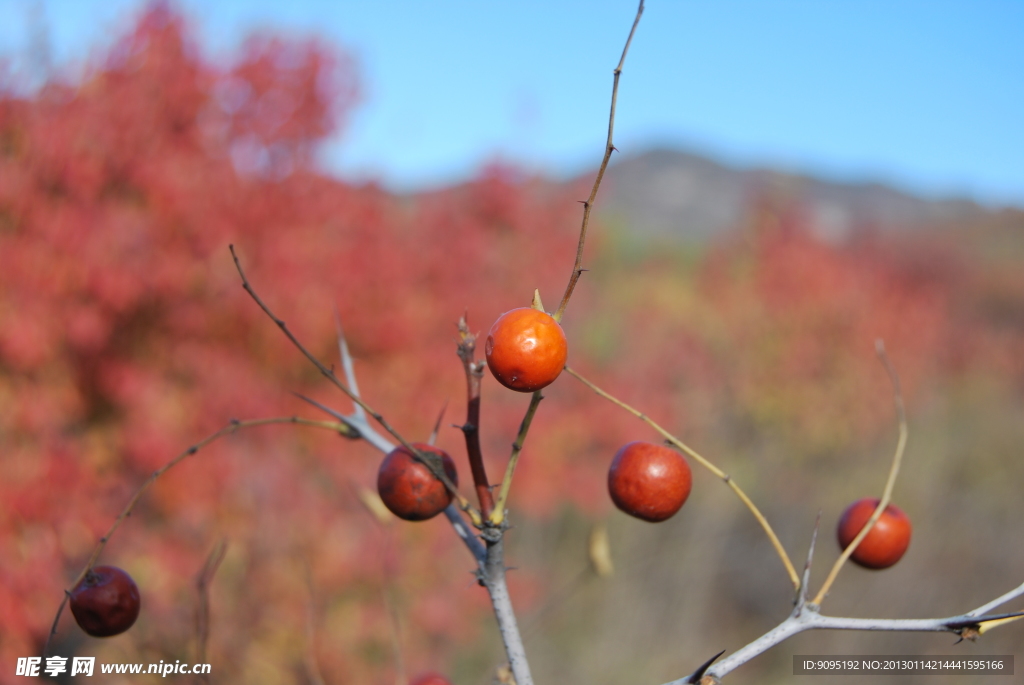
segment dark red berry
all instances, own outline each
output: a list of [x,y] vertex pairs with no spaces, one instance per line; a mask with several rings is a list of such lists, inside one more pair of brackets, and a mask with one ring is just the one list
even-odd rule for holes
[[[425,520],[436,516],[450,504],[452,495],[441,480],[437,478],[427,465],[416,459],[410,451],[403,446],[399,446],[387,455],[381,464],[378,475],[378,492],[382,500],[391,512],[403,519],[413,521]],[[437,458],[453,484],[458,482],[455,464],[446,452],[423,443],[413,443],[414,447],[427,455]]]
[[130,576],[124,571],[116,567],[108,566],[98,566],[91,569],[70,593],[70,608],[79,626],[87,633],[95,637],[107,637],[117,635],[126,631],[135,623],[140,611],[140,596],[138,588]]

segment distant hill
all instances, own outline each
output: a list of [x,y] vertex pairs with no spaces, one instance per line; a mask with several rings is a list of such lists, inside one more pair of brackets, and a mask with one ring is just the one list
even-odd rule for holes
[[[763,168],[742,169],[726,166],[707,158],[681,151],[659,149],[614,160],[607,173],[595,210],[603,220],[627,223],[633,230],[656,235],[670,235],[699,241],[739,226],[752,198],[766,193],[802,204],[811,215],[815,228],[828,240],[842,240],[860,228],[869,227],[882,231],[918,228],[975,219],[992,212],[972,201],[964,199],[925,199],[880,183],[841,183]],[[591,182],[592,172],[571,182]]]

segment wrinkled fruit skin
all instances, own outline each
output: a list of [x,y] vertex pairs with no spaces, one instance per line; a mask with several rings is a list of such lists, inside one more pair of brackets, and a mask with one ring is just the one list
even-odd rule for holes
[[[437,478],[426,465],[417,460],[412,453],[403,446],[399,446],[387,455],[381,464],[378,474],[378,493],[389,510],[401,519],[412,521],[419,521],[432,518],[445,509],[451,502],[452,496],[442,481]],[[421,452],[435,455],[441,459],[445,471],[454,485],[458,484],[457,471],[451,457],[444,451],[423,443],[412,443]]]
[[[874,526],[850,557],[854,562],[868,569],[882,569],[890,567],[897,563],[908,549],[912,531],[912,527],[909,518],[896,506],[889,504],[880,516]],[[853,503],[843,513],[837,526],[837,538],[841,549],[845,549],[853,540],[870,517],[880,500],[876,498],[864,498]]]
[[690,468],[683,456],[677,452],[664,446],[645,442],[632,442],[619,449],[614,458],[608,474],[608,486],[611,497],[618,508],[629,515],[651,522],[662,522],[674,515],[684,504],[690,493],[692,485],[692,476]]
[[117,635],[126,631],[135,623],[140,611],[140,596],[138,588],[130,576],[120,568],[109,566],[97,566],[90,570],[70,593],[70,609],[80,627],[88,634],[95,637],[107,637]]
[[541,389],[553,382],[559,375],[565,365],[567,357],[567,341],[561,326],[547,313],[531,308],[518,308],[501,315],[492,326],[486,339],[485,354],[488,366],[495,378],[506,387],[519,392],[533,392]]
[[436,673],[426,673],[418,676],[410,682],[410,685],[452,685],[450,681],[444,677]]

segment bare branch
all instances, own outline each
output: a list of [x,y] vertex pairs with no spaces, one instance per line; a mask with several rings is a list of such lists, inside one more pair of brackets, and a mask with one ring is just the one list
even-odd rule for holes
[[553,315],[553,319],[560,322],[578,280],[583,271],[581,267],[584,248],[591,210],[596,199],[599,188],[614,149],[613,137],[619,81],[630,45],[644,10],[644,0],[640,0],[635,18],[624,47],[618,64],[613,72],[613,83],[607,137],[604,155],[588,199],[583,203],[584,210],[576,256],[572,273],[567,287],[557,310]]
[[476,361],[475,356],[476,335],[470,331],[465,313],[458,322],[459,341],[457,347],[457,354],[463,365],[467,389],[467,416],[465,422],[461,427],[465,441],[468,459],[483,518],[487,520],[494,508],[494,501],[484,463],[480,441],[480,408],[483,370],[486,363]]
[[982,620],[968,614],[944,618],[924,619],[884,619],[833,617],[820,614],[813,605],[808,604],[800,611],[795,610],[788,618],[771,630],[708,669],[702,681],[692,681],[693,675],[670,682],[664,685],[684,685],[695,682],[719,683],[722,677],[760,654],[803,631],[818,629],[913,632],[946,632],[968,637],[982,633],[985,621],[999,625],[1011,619],[1024,616],[1024,612],[987,617]]
[[500,487],[499,496],[489,520],[492,525],[498,526],[502,525],[505,519],[505,509],[514,473],[529,429],[540,402],[543,398],[539,390],[533,393],[530,404],[522,422],[516,439],[512,446],[512,450],[505,474]]
[[[209,587],[215,574],[222,562],[226,553],[227,545],[226,541],[222,540],[211,551],[196,579],[198,598],[197,617],[197,663],[206,663],[209,634],[210,613],[209,606]],[[204,673],[199,676],[199,682],[210,683],[209,674]]]
[[463,541],[476,561],[480,564],[484,562],[486,555],[486,549],[462,517],[457,507],[453,505],[449,505],[443,512],[448,519],[455,532]]
[[979,616],[1020,596],[1024,595],[1024,583],[1016,588],[970,612],[968,612],[967,616]]
[[419,461],[429,468],[433,475],[442,482],[458,502],[461,509],[468,514],[475,524],[483,523],[479,513],[458,490],[438,461],[417,449],[394,429],[386,419],[361,399],[359,395],[339,380],[336,375],[303,346],[287,327],[284,321],[277,317],[255,292],[245,274],[233,245],[228,246],[242,282],[243,288],[264,312],[280,329],[293,344],[320,372],[327,379],[360,407],[410,452]]

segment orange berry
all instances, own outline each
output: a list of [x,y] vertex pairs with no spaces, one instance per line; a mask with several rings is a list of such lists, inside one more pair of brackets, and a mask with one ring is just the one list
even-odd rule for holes
[[495,378],[505,387],[521,392],[532,392],[544,388],[555,380],[561,372],[567,359],[567,341],[561,326],[547,313],[531,308],[518,308],[501,315],[491,327],[486,341],[485,352],[488,366]]

